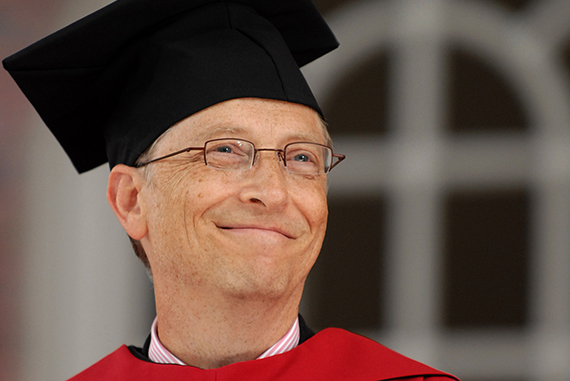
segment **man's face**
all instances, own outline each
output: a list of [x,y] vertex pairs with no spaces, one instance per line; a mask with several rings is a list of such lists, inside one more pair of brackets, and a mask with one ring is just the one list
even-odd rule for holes
[[[310,176],[289,173],[278,160],[275,152],[262,152],[252,169],[245,171],[228,171],[208,167],[204,164],[202,151],[192,151],[152,164],[149,183],[141,194],[145,209],[148,232],[142,241],[148,254],[156,285],[164,280],[207,291],[242,297],[252,296],[275,297],[301,290],[306,276],[318,256],[325,233],[328,210],[326,200],[326,175]],[[288,143],[298,141],[325,142],[318,113],[308,107],[286,102],[248,98],[228,101],[213,106],[189,117],[173,128],[159,142],[152,156],[157,157],[191,146],[202,146],[206,140],[218,138],[240,138],[253,142],[257,148],[282,148]]]

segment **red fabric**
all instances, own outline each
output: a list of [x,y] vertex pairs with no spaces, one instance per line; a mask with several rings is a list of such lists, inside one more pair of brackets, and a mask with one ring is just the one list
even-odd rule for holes
[[375,381],[407,378],[411,380],[449,381],[458,379],[403,356],[369,339],[338,329],[331,328],[322,331],[298,347],[286,353],[268,358],[237,363],[216,369],[205,370],[189,366],[156,364],[143,361],[133,356],[127,347],[123,346],[88,369],[74,377],[70,381],[131,380],[214,381],[246,380],[251,381],[270,380],[274,381],[329,380],[366,380]]

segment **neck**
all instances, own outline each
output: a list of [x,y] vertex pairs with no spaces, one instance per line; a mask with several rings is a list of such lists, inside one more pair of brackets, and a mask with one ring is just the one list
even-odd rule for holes
[[257,297],[229,297],[225,295],[209,295],[206,299],[194,292],[185,295],[162,292],[159,286],[155,285],[158,322],[158,334],[161,342],[169,351],[186,364],[205,369],[216,368],[237,362],[255,359],[287,333],[297,316],[302,287],[294,292],[277,298]]

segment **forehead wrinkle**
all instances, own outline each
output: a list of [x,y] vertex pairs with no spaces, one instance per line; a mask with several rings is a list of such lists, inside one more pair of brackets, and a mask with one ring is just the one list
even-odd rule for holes
[[321,135],[323,134],[311,133],[297,133],[287,138],[288,142],[286,143],[298,142],[302,141],[318,143],[322,144],[324,139],[325,138]]
[[204,142],[211,139],[221,137],[235,137],[234,135],[242,134],[246,134],[246,129],[241,127],[232,127],[224,125],[217,126],[211,127],[202,132],[197,134],[196,139],[201,142]]
[[[221,138],[225,137],[230,138],[238,138],[256,140],[251,134],[250,130],[240,127],[217,126],[219,127],[210,128],[198,134],[195,138],[197,142],[202,143],[215,138]],[[322,134],[310,132],[299,132],[285,137],[286,141],[285,144],[298,141],[308,141],[318,143],[322,143],[323,138]]]

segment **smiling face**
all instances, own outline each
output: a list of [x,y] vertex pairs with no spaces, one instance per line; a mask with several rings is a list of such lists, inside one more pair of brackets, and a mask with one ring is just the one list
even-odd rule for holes
[[[164,282],[207,292],[242,297],[256,295],[262,297],[277,297],[294,292],[300,293],[306,277],[317,257],[325,234],[327,216],[326,189],[326,175],[308,176],[286,172],[274,151],[261,151],[254,167],[246,171],[227,171],[208,167],[204,164],[202,151],[190,151],[152,164],[150,177],[141,194],[141,205],[145,214],[147,233],[141,240],[148,255],[156,286]],[[248,98],[223,102],[193,115],[172,128],[157,144],[151,156],[158,157],[191,146],[202,146],[206,140],[220,138],[237,138],[249,140],[258,148],[282,148],[288,143],[299,141],[326,143],[318,114],[309,107],[286,102]]]

